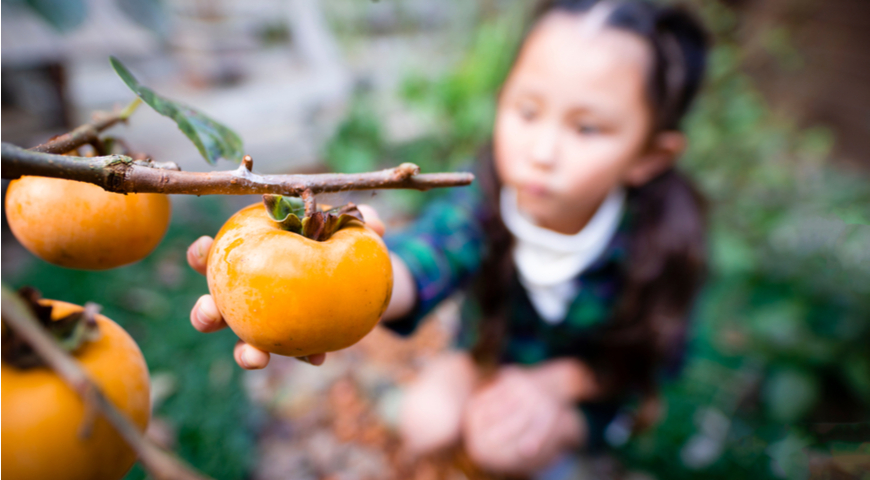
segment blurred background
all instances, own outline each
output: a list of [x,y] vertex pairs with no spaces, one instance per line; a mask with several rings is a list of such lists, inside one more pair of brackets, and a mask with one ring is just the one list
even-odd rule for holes
[[[860,0],[688,0],[716,37],[707,85],[686,125],[692,147],[681,164],[695,178],[711,203],[711,276],[695,314],[689,361],[681,378],[666,386],[667,415],[655,429],[634,436],[614,425],[607,433],[609,453],[568,463],[559,478],[705,479],[754,478],[866,478],[870,450],[870,98],[870,3]],[[93,111],[124,105],[134,97],[109,66],[108,55],[118,56],[143,83],[166,96],[196,107],[239,132],[260,173],[355,172],[415,162],[426,172],[462,167],[489,136],[496,92],[510,64],[530,3],[520,0],[285,0],[2,0],[2,139],[28,148],[87,121]],[[207,283],[185,265],[185,248],[200,235],[214,235],[227,217],[256,198],[174,196],[171,229],[156,252],[138,264],[106,272],[81,272],[50,266],[21,248],[2,223],[2,281],[14,287],[33,284],[47,297],[78,303],[95,300],[139,342],[152,372],[154,413],[149,435],[215,478],[287,479],[486,478],[460,457],[407,462],[392,430],[401,385],[450,341],[458,299],[441,307],[409,341],[378,329],[353,348],[330,356],[322,368],[279,357],[264,371],[243,373],[232,361],[233,332],[202,335],[191,328],[187,314]],[[225,161],[211,168],[171,122],[143,106],[128,122],[108,132],[159,161],[173,161],[192,171],[235,168]],[[396,229],[438,192],[381,192],[323,198],[328,204],[350,200],[373,204]],[[138,465],[127,478],[146,478]]]

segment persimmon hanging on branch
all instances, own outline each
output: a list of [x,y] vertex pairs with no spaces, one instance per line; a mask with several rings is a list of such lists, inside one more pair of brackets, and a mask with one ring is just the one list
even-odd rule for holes
[[[140,84],[118,60],[111,59],[114,69],[138,98],[122,111],[97,116],[94,121],[29,150],[2,143],[2,176],[12,180],[5,202],[11,230],[26,248],[45,260],[65,267],[98,270],[120,266],[144,258],[156,247],[167,228],[171,211],[167,194],[213,195],[264,194],[264,202],[239,211],[220,230],[208,258],[208,284],[224,317],[240,338],[266,351],[295,357],[350,347],[372,329],[390,301],[392,274],[387,248],[351,203],[334,209],[317,208],[316,193],[397,188],[422,190],[471,184],[474,177],[468,173],[420,174],[418,166],[406,163],[395,168],[359,174],[259,175],[253,172],[253,159],[243,154],[242,140],[230,129],[193,108],[165,98]],[[3,304],[3,472],[18,478],[61,478],[65,475],[105,479],[120,478],[132,463],[130,454],[96,418],[106,418],[156,479],[199,479],[203,477],[141,436],[147,420],[147,371],[134,342],[118,327],[89,308],[32,299],[29,304],[3,289]],[[127,119],[142,101],[174,121],[211,165],[222,159],[241,163],[238,168],[217,172],[183,172],[174,163],[135,159],[119,140],[99,136],[106,129]],[[60,378],[82,399],[76,408],[64,410],[65,426],[86,426],[78,432],[92,433],[100,451],[82,450],[88,437],[74,437],[68,429],[54,437],[68,440],[53,454],[48,440],[37,438],[44,420],[28,416],[32,408],[20,399],[30,398],[27,368],[34,368],[54,386]],[[113,394],[111,381],[105,385],[85,374],[89,352],[110,350],[106,341],[121,349],[118,366],[126,359],[138,365],[137,375],[144,377],[145,404]],[[46,470],[25,471],[5,454],[30,449]],[[77,149],[91,144],[95,156],[80,156]],[[57,458],[70,456],[69,469],[50,470],[67,464]],[[6,428],[14,403],[14,414],[15,428]],[[30,317],[42,314],[43,327]],[[69,354],[82,355],[83,367]]]
[[146,438],[143,433],[150,417],[149,374],[142,353],[131,337],[110,319],[98,314],[99,307],[93,304],[82,307],[58,301],[41,299],[36,291],[26,288],[16,295],[4,286],[2,290],[2,454],[2,473],[4,477],[20,479],[71,479],[118,480],[129,470],[137,456],[153,478],[167,480],[208,480]]
[[[276,194],[298,196],[337,191],[399,188],[422,190],[470,184],[474,177],[468,173],[419,174],[419,167],[407,163],[393,169],[357,174],[283,175],[258,175],[253,172],[253,160],[242,153],[242,141],[235,132],[192,107],[164,98],[138,82],[120,62],[112,58],[112,65],[127,85],[139,98],[121,112],[100,116],[93,122],[29,151],[4,143],[2,147],[3,178],[13,179],[5,202],[12,232],[28,250],[47,261],[66,267],[99,270],[128,264],[143,258],[155,248],[169,226],[169,197],[146,194]],[[130,156],[111,153],[120,142],[100,140],[99,132],[128,118],[143,101],[159,113],[172,119],[209,163],[214,164],[221,158],[242,163],[237,169],[221,172],[182,172],[176,165],[133,160]],[[89,143],[103,156],[87,157],[61,155]],[[90,183],[102,188],[104,192],[80,182]],[[32,177],[53,177],[58,181]]]

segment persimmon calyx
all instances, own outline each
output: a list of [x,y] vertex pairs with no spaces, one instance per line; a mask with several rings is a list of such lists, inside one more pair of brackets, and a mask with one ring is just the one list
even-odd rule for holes
[[[18,293],[31,309],[41,326],[46,329],[65,351],[73,353],[86,343],[98,339],[100,334],[96,316],[99,312],[100,306],[90,302],[85,305],[83,310],[78,311],[56,320],[52,320],[52,306],[39,303],[41,296],[36,289],[29,287],[23,287]],[[28,343],[23,340],[4,324],[2,332],[2,361],[6,363],[22,369],[32,368],[45,365],[43,361],[33,350]]]
[[303,199],[279,195],[263,194],[263,200],[266,211],[270,218],[279,225],[282,229],[296,233],[317,241],[322,241],[326,240],[352,220],[357,220],[364,223],[363,216],[354,203],[350,203],[324,211],[318,211],[309,216],[305,216],[305,205]]
[[303,199],[296,197],[290,197],[279,195],[263,194],[263,202],[267,213],[272,220],[279,224],[282,229],[296,233],[301,233],[302,229],[302,220],[305,210]]

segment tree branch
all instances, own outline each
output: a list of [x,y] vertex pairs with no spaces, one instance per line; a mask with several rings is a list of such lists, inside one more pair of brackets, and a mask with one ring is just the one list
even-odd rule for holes
[[59,154],[66,153],[86,144],[101,145],[99,138],[99,133],[121,121],[125,121],[135,110],[142,101],[138,98],[122,110],[110,114],[104,113],[98,113],[92,122],[82,125],[67,133],[54,138],[50,141],[32,148],[31,150],[37,152]]
[[142,165],[125,156],[79,157],[56,155],[25,150],[7,143],[2,143],[2,177],[13,179],[25,175],[33,175],[74,180],[92,183],[112,192],[211,195],[275,194],[300,196],[308,189],[312,194],[356,190],[391,189],[413,189],[420,190],[467,185],[475,178],[470,172],[419,174],[419,167],[408,162],[392,169],[356,174],[276,175],[256,175],[246,168],[252,162],[244,162],[237,170],[212,172],[187,172]]
[[58,376],[79,395],[86,404],[86,408],[93,408],[105,417],[122,437],[137,454],[143,466],[153,477],[163,480],[205,480],[209,478],[197,472],[173,455],[163,450],[145,437],[131,421],[108,400],[96,384],[91,381],[76,359],[64,350],[39,324],[27,306],[20,297],[3,286],[1,307],[3,322],[31,347]]

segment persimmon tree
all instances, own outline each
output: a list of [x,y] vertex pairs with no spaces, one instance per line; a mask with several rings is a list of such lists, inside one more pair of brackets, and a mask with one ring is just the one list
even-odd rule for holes
[[[358,174],[261,175],[254,172],[252,158],[244,154],[242,141],[234,131],[193,108],[161,96],[139,82],[118,60],[111,58],[112,66],[124,82],[138,97],[126,107],[109,113],[100,112],[88,123],[38,146],[27,149],[6,143],[2,143],[2,178],[15,180],[25,176],[46,177],[90,183],[110,192],[123,194],[144,193],[202,195],[264,194],[265,207],[276,222],[282,221],[285,228],[313,238],[342,227],[349,215],[362,220],[352,203],[323,213],[316,204],[315,195],[321,193],[357,190],[392,189],[427,189],[467,185],[474,180],[470,173],[421,173],[417,165],[406,163],[390,169]],[[31,365],[48,367],[80,396],[85,408],[85,417],[78,435],[86,437],[96,414],[103,416],[134,451],[147,471],[157,479],[201,479],[206,477],[146,438],[128,417],[117,408],[84,370],[72,353],[87,337],[83,337],[99,306],[90,304],[73,317],[65,317],[64,323],[39,321],[40,303],[25,295],[17,295],[4,286],[2,291],[3,359],[7,363],[7,355],[27,355]],[[222,159],[238,163],[238,168],[214,172],[184,172],[174,163],[131,153],[122,141],[102,134],[105,130],[128,119],[142,103],[172,119],[211,165]],[[80,156],[79,148],[89,144],[95,153],[91,156]],[[280,219],[273,215],[280,210],[286,213]],[[76,334],[79,341],[69,341]]]

